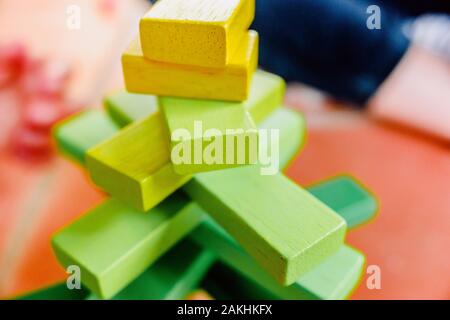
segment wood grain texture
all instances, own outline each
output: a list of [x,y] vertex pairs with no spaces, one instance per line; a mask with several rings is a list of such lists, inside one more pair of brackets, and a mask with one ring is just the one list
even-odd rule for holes
[[[334,299],[346,299],[356,286],[362,273],[365,259],[363,255],[345,244],[338,251],[316,267],[298,279],[291,286],[282,286],[257,263],[230,235],[211,219],[208,219],[190,234],[190,239],[216,253],[221,261],[262,288],[266,292],[256,298],[296,299],[319,299],[323,300]],[[244,296],[240,298],[255,298],[254,296]],[[233,280],[238,284],[237,278]]]
[[309,192],[341,215],[346,221],[349,228],[357,226],[366,222],[373,218],[378,210],[379,206],[375,197],[361,182],[350,176],[339,176],[332,179],[319,183],[308,188]]
[[150,95],[135,94],[127,92],[125,90],[121,90],[109,95],[104,99],[103,104],[110,117],[122,127],[132,122],[139,120],[156,112],[158,108],[158,101],[156,96]]
[[258,64],[258,33],[251,30],[247,32],[241,32],[239,44],[228,64],[221,68],[211,68],[196,66],[189,66],[164,63],[148,59],[143,56],[140,40],[136,38],[122,56],[122,67],[126,87],[129,92],[148,94],[154,94],[160,96],[173,96],[191,98],[236,101],[242,101],[247,99],[251,84],[252,76]]
[[[185,99],[166,97],[160,99],[161,109],[170,134],[171,144],[171,161],[177,174],[191,174],[202,172],[225,169],[244,165],[255,164],[258,157],[258,133],[256,126],[246,108],[244,103],[234,103],[215,101]],[[182,132],[187,136],[182,138],[178,135]]]
[[235,238],[276,280],[285,285],[289,285],[337,251],[343,242],[346,230],[346,222],[334,212],[300,187],[281,174],[262,176],[257,166],[250,166],[198,174],[183,189]]
[[103,141],[111,136],[119,130],[119,126],[100,110],[91,109],[81,112],[58,123],[53,130],[52,134],[56,143],[56,145],[60,152],[79,163],[85,163],[85,152],[91,147]]
[[[216,259],[214,254],[189,240],[183,240],[158,260],[125,288],[112,298],[115,300],[178,300],[183,299],[194,290],[197,289],[200,282]],[[95,295],[91,295],[90,299],[96,299]]]
[[254,18],[255,10],[255,0],[161,0],[140,20],[140,37],[145,57],[152,60],[180,64],[222,68],[229,63],[230,59],[237,47],[240,39],[240,34],[249,27]]
[[56,255],[62,266],[76,265],[80,267],[82,276],[82,283],[100,298],[111,298],[139,275],[201,222],[203,214],[190,209],[194,204],[182,194],[175,194],[145,215],[135,210],[114,199],[108,200],[54,235],[52,243]]
[[[54,249],[63,265],[74,264],[82,266],[87,276],[82,278],[83,283],[101,297],[111,297],[128,284],[153,263],[156,256],[164,253],[173,244],[172,240],[183,237],[190,229],[202,222],[202,216],[198,216],[198,210],[194,210],[195,203],[186,204],[182,195],[176,193],[157,207],[144,214],[129,207],[116,200],[109,200],[82,217],[77,221],[59,232],[53,239]],[[279,136],[289,138],[281,140],[281,152],[286,149],[290,151],[301,145],[304,121],[298,113],[280,108],[276,113],[285,112],[285,117],[274,117],[279,124],[286,133]],[[164,208],[172,206],[183,207],[179,212],[165,212]],[[120,277],[114,278],[114,274],[120,271]],[[282,155],[287,159],[289,155]]]
[[179,175],[174,171],[170,159],[168,135],[160,113],[158,112],[142,120],[137,122],[122,130],[110,139],[89,150],[86,157],[86,164],[93,181],[113,196],[129,204],[138,210],[146,211],[155,206],[188,181],[192,177]]
[[[180,175],[176,173],[170,159],[169,135],[161,113],[157,112],[145,118],[128,126],[110,138],[89,150],[86,157],[87,167],[94,182],[113,196],[125,202],[139,210],[146,211],[156,205],[173,192],[191,179],[191,175]],[[245,104],[245,108],[251,115],[256,114],[259,120],[267,116],[280,105],[284,84],[282,79],[269,73],[258,71],[252,85],[252,94],[250,98]],[[125,115],[129,114],[128,101],[123,100],[120,104],[116,104],[123,111]],[[126,123],[129,116],[122,117],[121,123]],[[260,92],[265,89],[268,92]],[[142,116],[148,112],[144,111]]]

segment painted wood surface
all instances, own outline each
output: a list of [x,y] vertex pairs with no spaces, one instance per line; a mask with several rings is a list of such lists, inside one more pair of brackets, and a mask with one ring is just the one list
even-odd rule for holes
[[262,176],[257,166],[250,166],[198,174],[192,181],[183,188],[193,200],[199,204],[225,229],[278,281],[285,285],[289,285],[337,251],[343,242],[346,230],[346,222],[334,212],[300,187],[296,185],[281,174]]
[[345,299],[351,293],[358,283],[362,273],[365,259],[363,255],[350,247],[345,245],[340,248],[337,252],[309,272],[298,278],[291,286],[282,286],[276,281],[226,232],[216,223],[210,219],[208,219],[190,234],[190,239],[216,253],[219,259],[224,263],[255,283],[266,291],[263,298],[292,299]]
[[188,1],[180,0],[162,0],[152,7],[148,13],[140,21],[140,36],[145,57],[151,60],[196,66],[223,67],[228,63],[239,42],[242,31],[247,30],[254,18],[255,10],[255,0],[192,0]]
[[[161,113],[157,112],[145,118],[128,126],[107,140],[91,149],[87,154],[87,166],[93,180],[96,184],[115,197],[142,211],[146,211],[155,206],[193,177],[189,175],[180,175],[176,173],[170,159],[169,135]],[[258,70],[252,85],[251,98],[245,102],[245,107],[248,112],[260,121],[267,116],[280,105],[284,88],[284,82],[280,77]],[[131,110],[127,105],[131,100],[121,104],[121,110]],[[142,111],[143,116],[149,112]],[[121,122],[127,122],[124,117]]]
[[155,206],[188,181],[192,177],[176,174],[170,161],[168,134],[160,113],[156,112],[150,116],[122,130],[111,138],[88,151],[86,159],[87,167],[93,181],[110,194],[137,209],[144,212]]
[[127,92],[124,90],[120,90],[105,97],[103,104],[110,117],[122,127],[130,123],[138,120],[146,116],[149,116],[158,109],[158,101],[156,96],[151,95],[135,94]]
[[[349,228],[357,226],[364,223],[373,218],[378,210],[379,206],[375,196],[353,177],[343,175],[345,176],[338,176],[333,179],[328,179],[327,181],[319,183],[309,187],[308,190],[311,194],[320,199],[330,207],[341,215],[346,221]],[[335,191],[330,192],[331,189]]]
[[[112,297],[134,279],[174,244],[176,239],[180,239],[192,228],[199,224],[203,216],[198,216],[198,210],[193,210],[194,203],[187,204],[182,194],[176,193],[160,205],[144,214],[125,205],[117,200],[112,199],[107,201],[61,231],[53,239],[53,245],[59,259],[64,266],[71,264],[80,265],[88,276],[82,279],[83,283],[100,297]],[[285,117],[276,117],[277,121],[281,121],[282,131],[289,132],[280,136],[290,138],[282,140],[281,150],[294,150],[293,143],[297,147],[301,145],[303,130],[303,120],[299,114],[285,109]],[[181,212],[176,213],[165,208],[173,209],[175,207],[182,207]],[[95,130],[95,126],[91,126],[91,130]],[[295,125],[295,119],[300,122]],[[277,113],[284,110],[280,109]]]
[[142,273],[153,263],[200,223],[203,218],[202,214],[191,209],[194,204],[185,196],[179,193],[172,196],[160,205],[145,214],[135,210],[114,199],[108,200],[57,233],[53,236],[52,243],[56,255],[62,266],[76,265],[80,267],[82,277],[81,282],[97,296],[103,298],[111,298]]
[[61,122],[55,127],[52,133],[58,149],[66,156],[67,156],[79,163],[84,163],[86,151],[93,146],[101,142],[115,134],[119,130],[119,126],[110,118],[106,116],[102,110],[93,109],[84,111]]
[[212,68],[197,66],[188,66],[159,62],[147,59],[142,52],[141,43],[137,37],[122,55],[122,65],[125,84],[128,91],[136,93],[153,94],[160,96],[172,96],[192,98],[237,101],[242,101],[248,98],[252,76],[258,64],[258,46],[259,40],[257,32],[251,30],[247,32],[241,32],[239,44],[228,64],[221,68]]
[[186,175],[195,173],[225,169],[244,165],[255,164],[258,157],[258,132],[255,124],[247,110],[244,103],[230,103],[217,101],[185,99],[166,97],[160,99],[161,109],[170,134],[171,144],[171,159],[175,172]]

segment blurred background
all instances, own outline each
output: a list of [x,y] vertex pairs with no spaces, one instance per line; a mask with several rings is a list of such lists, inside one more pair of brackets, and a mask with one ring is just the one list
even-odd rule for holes
[[[308,126],[307,144],[287,170],[287,176],[304,186],[343,173],[355,176],[375,193],[380,203],[380,211],[372,222],[349,232],[347,242],[365,253],[368,265],[378,265],[381,270],[381,289],[368,289],[365,275],[351,299],[450,299],[450,27],[448,1],[408,1],[408,5],[398,1],[302,0],[258,0],[254,27],[261,36],[260,66],[284,77],[289,83],[285,104],[304,113]],[[83,108],[100,108],[103,96],[123,87],[120,56],[137,32],[139,18],[149,9],[150,0],[0,0],[0,298],[8,298],[64,280],[67,273],[58,265],[50,246],[50,234],[102,201],[104,195],[93,187],[82,170],[55,153],[50,134],[51,126],[60,119]]]

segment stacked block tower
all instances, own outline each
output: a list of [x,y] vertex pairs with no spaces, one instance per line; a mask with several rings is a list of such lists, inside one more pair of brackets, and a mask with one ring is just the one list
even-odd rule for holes
[[[298,299],[342,299],[347,297],[357,285],[363,270],[364,255],[344,243],[346,230],[371,218],[378,207],[373,197],[359,182],[349,177],[338,177],[304,190],[279,172],[268,175],[261,174],[261,165],[252,158],[252,145],[256,140],[258,153],[269,146],[260,135],[261,130],[274,130],[278,133],[280,169],[285,168],[303,144],[305,124],[301,115],[282,106],[285,84],[280,77],[257,69],[258,33],[248,29],[254,17],[255,0],[160,0],[140,21],[140,33],[123,55],[122,62],[126,91],[116,92],[105,99],[105,110],[88,110],[66,119],[55,128],[54,135],[61,152],[85,168],[96,185],[109,194],[110,198],[55,234],[51,242],[57,257],[63,267],[78,266],[86,299],[182,299],[199,286],[210,288],[215,297]],[[72,293],[65,283],[27,297],[80,298],[80,292]],[[201,161],[213,149],[212,156],[220,154],[233,161]],[[239,146],[244,148],[244,156],[237,162]],[[180,154],[184,161],[175,161],[173,154]],[[185,139],[177,139],[178,132],[185,132]],[[196,126],[199,122],[203,126],[199,134]],[[201,149],[200,162],[197,156],[196,149]],[[207,136],[207,130],[215,132],[214,136]],[[217,286],[224,289],[216,294]]]

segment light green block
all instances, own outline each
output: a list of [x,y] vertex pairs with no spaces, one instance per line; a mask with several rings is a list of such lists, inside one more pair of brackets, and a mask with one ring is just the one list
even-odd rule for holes
[[63,266],[78,265],[81,270],[81,282],[100,298],[110,298],[138,276],[163,254],[179,241],[202,221],[203,215],[191,209],[194,204],[184,195],[177,193],[172,196],[146,214],[132,209],[116,200],[110,199],[92,210],[67,227],[58,232],[52,239],[52,244],[57,257]]
[[301,277],[299,277],[291,286],[282,286],[257,263],[232,237],[213,221],[209,219],[192,232],[190,236],[191,239],[204,247],[216,253],[220,260],[256,283],[267,291],[272,296],[281,299],[344,299],[350,294],[357,284],[362,273],[365,259],[363,255],[355,250],[345,245],[340,248],[337,252],[329,257],[323,262]]
[[300,277],[322,262],[339,249],[343,242],[346,230],[346,223],[341,217],[310,194],[281,174],[265,176],[260,174],[258,166],[231,169],[226,171],[217,171],[199,174],[183,188],[193,200],[199,204],[228,232],[278,281],[285,285],[290,285]]
[[116,133],[120,129],[111,118],[105,116],[104,112],[102,110],[94,109],[86,110],[68,118],[56,125],[53,131],[53,136],[60,152],[79,163],[84,164],[86,151],[93,146],[107,139]]
[[[216,255],[187,239],[177,245],[157,261],[126,287],[113,297],[114,300],[178,300],[183,299],[190,293],[196,289],[215,260]],[[89,299],[97,299],[95,295],[91,295]]]
[[[57,234],[53,239],[54,249],[63,265],[74,264],[80,265],[86,272],[87,277],[82,277],[82,282],[99,296],[103,298],[111,297],[123,288],[154,262],[157,256],[163,254],[171,245],[162,241],[166,235],[168,239],[176,238],[180,239],[196,225],[200,223],[202,219],[195,210],[188,210],[189,204],[171,203],[178,197],[185,198],[177,193],[149,212],[144,214],[120,203],[116,200],[109,200]],[[284,115],[270,118],[264,124],[270,126],[275,126],[278,121],[283,133],[279,136],[290,138],[281,140],[280,150],[292,150],[301,145],[304,119],[296,112],[285,109],[278,109],[275,114]],[[172,209],[168,214],[164,208],[171,207],[176,205],[183,208],[177,214]],[[151,255],[143,254],[140,248],[144,248]],[[281,158],[290,158],[287,154]],[[156,241],[151,238],[156,234]],[[167,230],[167,232],[157,232],[160,230]],[[83,152],[82,148],[77,152]],[[194,206],[193,202],[189,203]]]
[[[349,227],[353,227],[361,224],[369,220],[374,217],[378,209],[378,204],[376,198],[359,182],[352,177],[348,176],[340,176],[325,182],[307,188],[311,193],[325,203],[331,208],[337,212],[346,220]],[[335,192],[329,192],[330,188]]]
[[[176,172],[180,174],[188,174],[230,168],[247,164],[255,164],[257,157],[257,135],[252,117],[259,123],[267,117],[278,106],[282,104],[286,85],[281,77],[259,70],[254,75],[248,100],[240,103],[186,99],[169,97],[160,97],[159,102],[171,136],[171,158]],[[187,138],[181,140],[180,132],[186,134]],[[235,132],[226,133],[230,129]],[[218,132],[209,131],[214,130]]]
[[124,126],[130,123],[141,119],[154,113],[158,108],[158,100],[156,96],[130,93],[124,90],[120,90],[106,97],[103,102],[106,110],[112,119],[117,122],[119,126]]
[[197,100],[168,97],[160,97],[161,109],[170,134],[171,160],[175,171],[179,174],[191,174],[208,171],[218,170],[256,163],[258,156],[258,133],[254,123],[243,103],[235,103],[219,101]]
[[35,291],[15,298],[15,300],[82,300],[86,299],[89,295],[89,291],[84,288],[78,289],[68,289],[66,282],[63,282],[44,288]]

